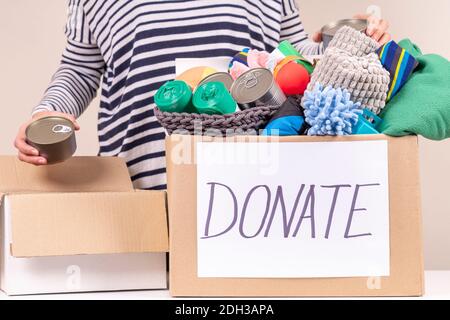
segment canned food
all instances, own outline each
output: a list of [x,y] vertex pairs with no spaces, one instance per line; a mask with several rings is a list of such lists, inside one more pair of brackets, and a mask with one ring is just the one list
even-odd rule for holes
[[324,48],[327,48],[329,44],[339,29],[344,26],[348,26],[353,28],[358,31],[362,32],[366,30],[368,26],[368,21],[365,19],[343,19],[326,25],[321,29],[322,37]]
[[234,81],[232,77],[229,73],[225,72],[216,72],[204,78],[200,83],[200,85],[211,82],[219,82],[223,83],[229,92]]
[[69,120],[65,118],[56,116],[50,116],[41,118],[31,123],[26,129],[26,135],[27,143],[37,149],[40,155],[46,158],[48,164],[58,163],[66,160],[74,154],[76,150],[76,142],[73,123]]
[[285,95],[281,90],[275,80],[270,70],[262,68],[255,68],[243,73],[233,84],[231,88],[231,94],[242,110],[248,109],[259,105],[272,106],[281,106],[287,99]]
[[200,85],[195,92],[193,100],[194,105],[196,109],[199,113],[210,114],[228,114],[233,113],[237,110],[237,105],[228,90],[222,82],[209,82]]
[[163,112],[193,112],[192,101],[192,91],[186,82],[178,80],[167,82],[158,90],[154,98],[156,106]]

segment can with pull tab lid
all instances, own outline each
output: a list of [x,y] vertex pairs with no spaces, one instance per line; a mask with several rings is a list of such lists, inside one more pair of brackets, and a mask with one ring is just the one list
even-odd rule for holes
[[155,95],[154,100],[156,105],[161,111],[166,112],[176,112],[180,113],[183,112],[194,113],[195,111],[192,105],[192,91],[186,82],[179,80],[175,80],[167,82],[161,87],[159,89]]
[[255,68],[244,73],[236,79],[231,88],[231,94],[242,110],[243,110],[258,106],[281,106],[287,99],[285,95],[276,82],[270,70],[263,68]]
[[30,124],[26,129],[26,137],[27,143],[37,149],[40,155],[46,158],[48,164],[52,164],[64,161],[71,157],[75,152],[77,148],[73,122],[63,117],[53,116],[49,116],[38,119]]
[[206,77],[200,82],[199,86],[206,83],[213,82],[219,82],[223,83],[229,92],[234,81],[232,77],[229,73],[225,72],[216,72]]

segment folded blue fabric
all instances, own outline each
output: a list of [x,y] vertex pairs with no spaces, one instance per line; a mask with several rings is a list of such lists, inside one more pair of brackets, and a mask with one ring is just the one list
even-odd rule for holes
[[419,64],[417,60],[407,51],[401,47],[394,41],[391,41],[386,44],[377,50],[377,54],[379,55],[381,62],[384,67],[390,74],[390,83],[387,97],[387,101],[390,101],[400,90],[408,80],[410,75],[412,74]]
[[276,113],[271,119],[266,127],[261,134],[264,136],[287,136],[300,135],[305,133],[307,128],[307,124],[305,123],[303,111],[298,100],[293,97],[289,97]]

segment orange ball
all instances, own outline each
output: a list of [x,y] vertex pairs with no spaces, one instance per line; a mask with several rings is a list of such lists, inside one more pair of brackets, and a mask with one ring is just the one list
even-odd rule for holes
[[277,83],[281,89],[287,96],[292,95],[303,95],[310,81],[310,76],[306,68],[299,64],[293,61],[292,61],[282,66],[278,71],[275,77]]

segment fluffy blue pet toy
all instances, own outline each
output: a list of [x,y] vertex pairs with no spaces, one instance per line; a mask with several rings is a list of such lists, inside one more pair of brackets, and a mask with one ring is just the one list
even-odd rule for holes
[[363,112],[361,103],[355,103],[350,100],[350,93],[346,90],[339,89],[334,89],[330,86],[324,88],[318,82],[313,91],[306,91],[303,100],[303,106],[305,110],[305,120],[311,127],[307,134],[311,136],[320,136],[329,135],[333,136],[340,135],[351,135],[353,126],[357,124],[359,117]]

